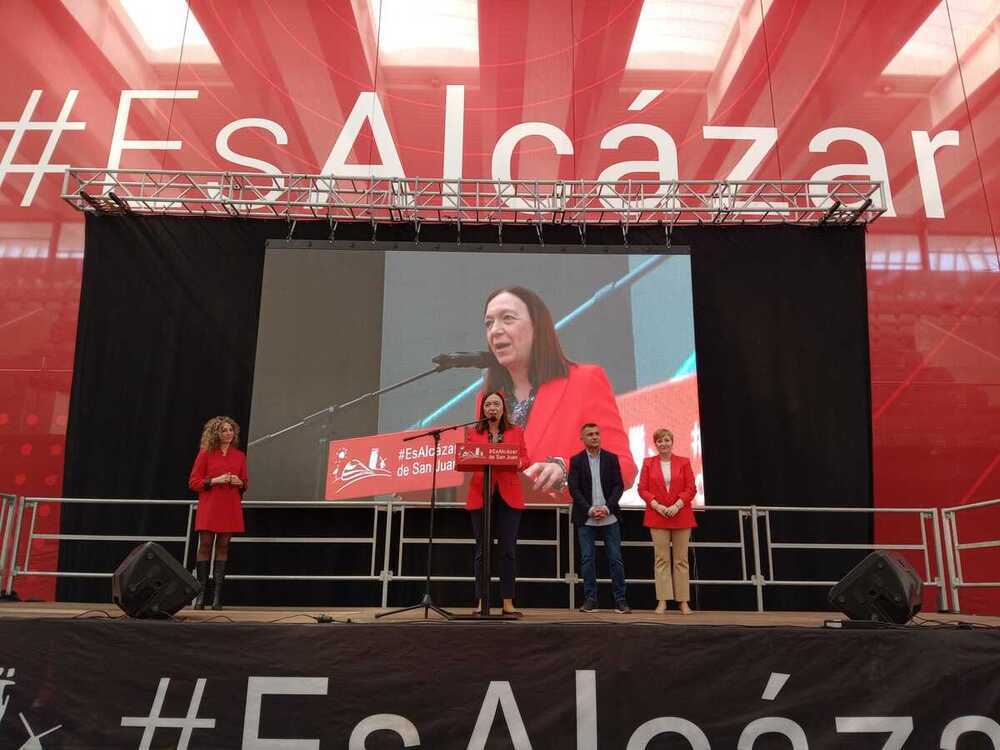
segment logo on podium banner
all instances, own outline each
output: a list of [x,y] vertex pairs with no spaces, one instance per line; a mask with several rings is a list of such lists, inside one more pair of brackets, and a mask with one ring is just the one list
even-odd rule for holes
[[[369,455],[367,464],[356,458],[350,458],[349,448],[341,447],[337,452],[336,457],[339,462],[332,466],[331,475],[335,480],[339,477],[341,485],[338,491],[343,491],[357,482],[372,478],[392,476],[392,472],[386,468],[388,463],[385,458],[381,456],[379,447],[372,448]],[[342,469],[339,461],[346,461]]]
[[415,431],[394,433],[379,434],[330,442],[329,449],[325,498],[329,500],[351,499],[376,495],[409,493],[430,490],[434,461],[437,461],[437,487],[449,487],[461,485],[465,477],[455,469],[456,439],[462,435],[443,436],[436,457],[434,443],[430,437],[404,443],[405,438],[419,433]]
[[482,446],[476,445],[467,445],[462,446],[459,450],[458,460],[460,463],[484,458],[485,456]]
[[521,445],[504,444],[458,443],[455,465],[458,470],[467,472],[481,469],[487,465],[498,468],[505,468],[516,467],[519,463],[521,456]]

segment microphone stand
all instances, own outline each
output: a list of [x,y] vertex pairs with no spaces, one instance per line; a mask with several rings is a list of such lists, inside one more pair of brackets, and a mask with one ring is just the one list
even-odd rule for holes
[[451,368],[440,365],[381,389],[369,392],[343,403],[330,405],[314,412],[293,423],[273,432],[252,440],[247,444],[248,448],[264,443],[301,427],[321,417],[330,417],[338,411],[345,409],[370,398],[377,397],[432,374]]
[[247,448],[253,448],[305,426],[320,419],[324,419],[324,428],[318,442],[318,457],[314,494],[315,498],[322,498],[325,486],[328,448],[331,436],[334,414],[371,398],[375,398],[433,374],[445,371],[456,366],[443,361],[435,367],[383,388],[366,393],[340,404],[333,404],[318,410],[283,428],[248,442]]
[[404,442],[410,441],[429,436],[433,438],[434,446],[432,469],[432,485],[430,499],[429,533],[427,543],[427,562],[424,591],[423,597],[419,603],[404,607],[390,610],[375,615],[376,619],[386,616],[420,609],[424,608],[424,620],[428,619],[428,613],[431,609],[446,619],[455,619],[456,615],[440,607],[434,603],[430,590],[434,533],[434,524],[436,501],[436,480],[439,458],[439,446],[442,433],[480,423],[482,420],[477,419],[470,422],[431,429],[422,433],[404,438]]

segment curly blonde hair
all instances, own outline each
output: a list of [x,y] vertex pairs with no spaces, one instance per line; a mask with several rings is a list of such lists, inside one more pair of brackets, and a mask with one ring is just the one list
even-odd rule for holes
[[229,416],[218,416],[210,419],[205,423],[201,437],[200,446],[201,450],[216,450],[220,449],[221,443],[221,430],[223,425],[227,423],[231,425],[234,432],[234,436],[231,446],[236,447],[239,443],[240,428],[237,422]]

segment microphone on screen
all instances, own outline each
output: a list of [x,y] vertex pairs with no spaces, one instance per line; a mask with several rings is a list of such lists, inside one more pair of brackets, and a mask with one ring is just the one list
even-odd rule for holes
[[443,353],[432,358],[432,362],[437,365],[438,371],[456,368],[486,369],[497,362],[494,356],[490,351],[483,350],[481,351]]

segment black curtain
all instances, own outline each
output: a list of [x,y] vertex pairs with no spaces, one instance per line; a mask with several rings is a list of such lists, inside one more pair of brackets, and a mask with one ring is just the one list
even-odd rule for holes
[[[864,237],[863,228],[780,226],[750,229],[691,229],[681,236],[692,248],[693,297],[706,496],[715,505],[836,507],[873,505],[870,383]],[[770,520],[773,543],[857,543],[871,541],[871,514],[775,512]],[[837,580],[865,554],[855,551],[777,549],[773,556],[773,578],[788,580]],[[766,602],[769,609],[826,609],[824,588],[767,588]],[[703,513],[703,527],[695,536],[709,536],[715,527],[732,523]],[[733,600],[710,588],[701,594],[709,606]],[[763,573],[769,574],[771,561],[762,559]],[[722,571],[700,570],[703,579]]]
[[192,452],[192,437],[209,416],[231,413],[242,425],[249,415],[258,305],[266,239],[279,227],[253,222],[102,217],[89,214],[86,223],[86,245],[69,420],[64,487],[67,497],[186,497],[186,474],[177,471],[176,457]]
[[[203,423],[211,416],[227,413],[246,429],[250,411],[260,292],[266,239],[286,236],[290,227],[285,222],[88,215],[78,328],[67,435],[63,496],[69,497],[188,498],[187,480]],[[187,509],[128,505],[125,518],[110,518],[105,506],[65,505],[61,513],[61,533],[161,534],[182,527]],[[62,542],[59,549],[60,570],[112,569],[127,553],[132,543]],[[57,588],[58,599],[105,601],[111,596],[107,580],[60,579]]]
[[[863,230],[836,228],[778,228],[699,228],[674,231],[673,242],[691,246],[706,493],[714,504],[870,506],[872,502],[870,415]],[[88,215],[80,310],[66,452],[64,497],[190,498],[186,481],[203,421],[216,414],[231,414],[246,430],[249,420],[265,241],[288,236],[292,227],[283,221]],[[254,545],[254,561],[242,559],[237,546],[230,572],[309,573],[359,566],[356,545]],[[61,532],[160,535],[182,526],[187,509],[131,506],[116,520],[100,505],[67,505],[61,515]],[[379,584],[235,583],[229,587],[234,601],[261,604],[378,604]],[[370,532],[370,514],[355,511],[330,512],[291,509],[248,518],[248,536],[294,536],[320,529],[333,535],[364,535]],[[840,517],[835,524],[809,514],[774,516],[775,540],[855,542],[871,538],[868,519]],[[62,542],[59,567],[64,570],[106,570],[118,564],[132,543]],[[841,575],[858,554],[787,552],[773,560],[782,578]],[[495,243],[496,229],[425,224],[419,236],[424,243]],[[746,609],[754,604],[750,589],[704,587],[696,593],[699,606]],[[60,579],[56,596],[65,600],[108,601],[108,580]],[[768,607],[821,608],[823,591],[797,589],[768,593]],[[563,606],[565,587],[521,586],[517,599],[522,606]],[[469,549],[446,545],[434,553],[436,574],[470,569]],[[693,559],[701,578],[730,577],[739,558],[701,554]],[[701,513],[697,539],[736,538],[735,520]],[[503,238],[506,248],[541,249],[535,227],[505,227]],[[439,513],[437,535],[469,536],[468,520],[462,510]],[[518,557],[521,576],[551,575],[551,562],[528,547]],[[521,537],[553,537],[550,514],[525,514]],[[651,578],[649,551],[626,548],[626,573]],[[588,244],[623,245],[620,227],[590,227]],[[580,243],[575,227],[544,227],[545,245]],[[327,239],[331,228],[325,221],[295,225],[295,239]],[[663,245],[663,228],[631,228],[630,244]],[[441,584],[440,601],[472,601],[471,584]],[[339,224],[336,239],[370,240],[371,224]],[[412,224],[378,228],[378,240],[412,241]],[[394,587],[394,602],[419,599],[420,585]],[[626,536],[647,538],[636,514],[626,514]],[[408,557],[407,574],[422,574],[424,562],[417,551]],[[652,591],[635,592],[632,605],[651,606]],[[181,544],[167,545],[179,557]]]

